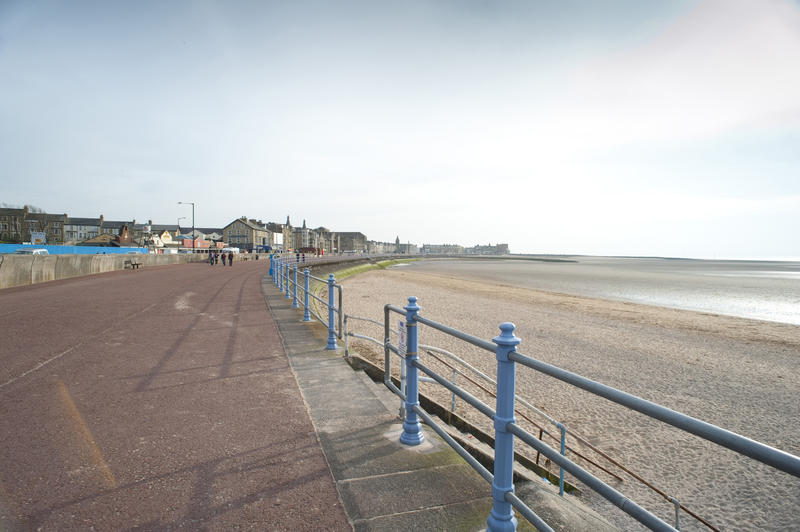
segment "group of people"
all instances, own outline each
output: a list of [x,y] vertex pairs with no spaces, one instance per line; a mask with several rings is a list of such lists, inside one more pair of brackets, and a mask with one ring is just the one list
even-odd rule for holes
[[209,251],[209,261],[210,265],[217,264],[221,258],[223,266],[226,265],[226,258],[229,265],[232,266],[233,260],[234,255],[232,251],[227,253],[223,252]]

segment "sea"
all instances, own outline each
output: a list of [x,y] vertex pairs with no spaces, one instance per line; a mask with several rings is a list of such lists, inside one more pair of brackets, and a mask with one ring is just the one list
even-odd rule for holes
[[456,277],[501,283],[566,294],[632,302],[649,305],[800,325],[800,261],[716,260],[616,257],[550,256],[501,259],[473,259],[438,261],[421,261],[408,265],[410,269],[450,275]]

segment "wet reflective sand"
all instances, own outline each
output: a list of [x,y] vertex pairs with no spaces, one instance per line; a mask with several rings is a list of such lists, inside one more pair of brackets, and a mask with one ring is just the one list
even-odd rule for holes
[[429,260],[409,265],[413,271],[429,271],[461,278],[482,280],[561,293],[635,302],[645,304],[787,323],[800,324],[800,262],[722,261],[589,257],[568,257],[569,262],[540,262],[528,260]]

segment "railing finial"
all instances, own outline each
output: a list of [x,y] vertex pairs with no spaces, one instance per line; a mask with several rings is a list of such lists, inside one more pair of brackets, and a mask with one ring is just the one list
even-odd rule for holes
[[502,333],[493,339],[493,342],[499,346],[508,347],[516,346],[521,343],[521,339],[515,336],[514,332],[515,330],[515,325],[511,322],[504,322],[499,325],[501,332]]

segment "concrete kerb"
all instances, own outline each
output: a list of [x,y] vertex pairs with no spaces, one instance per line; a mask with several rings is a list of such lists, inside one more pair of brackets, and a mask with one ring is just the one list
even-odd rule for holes
[[[402,445],[398,440],[403,427],[397,414],[397,398],[381,384],[370,385],[371,380],[353,369],[340,351],[325,351],[327,328],[316,322],[302,322],[302,311],[291,308],[291,302],[281,294],[266,275],[261,285],[269,308],[277,324],[288,357],[347,513],[356,530],[368,531],[407,529],[448,530],[484,530],[492,503],[490,485],[479,475],[432,430],[425,430],[425,443],[412,447]],[[551,524],[561,530],[614,530],[603,519],[581,505],[558,497],[556,490],[541,481],[518,486],[517,494],[540,507]],[[520,517],[519,530],[532,530],[532,526]]]

